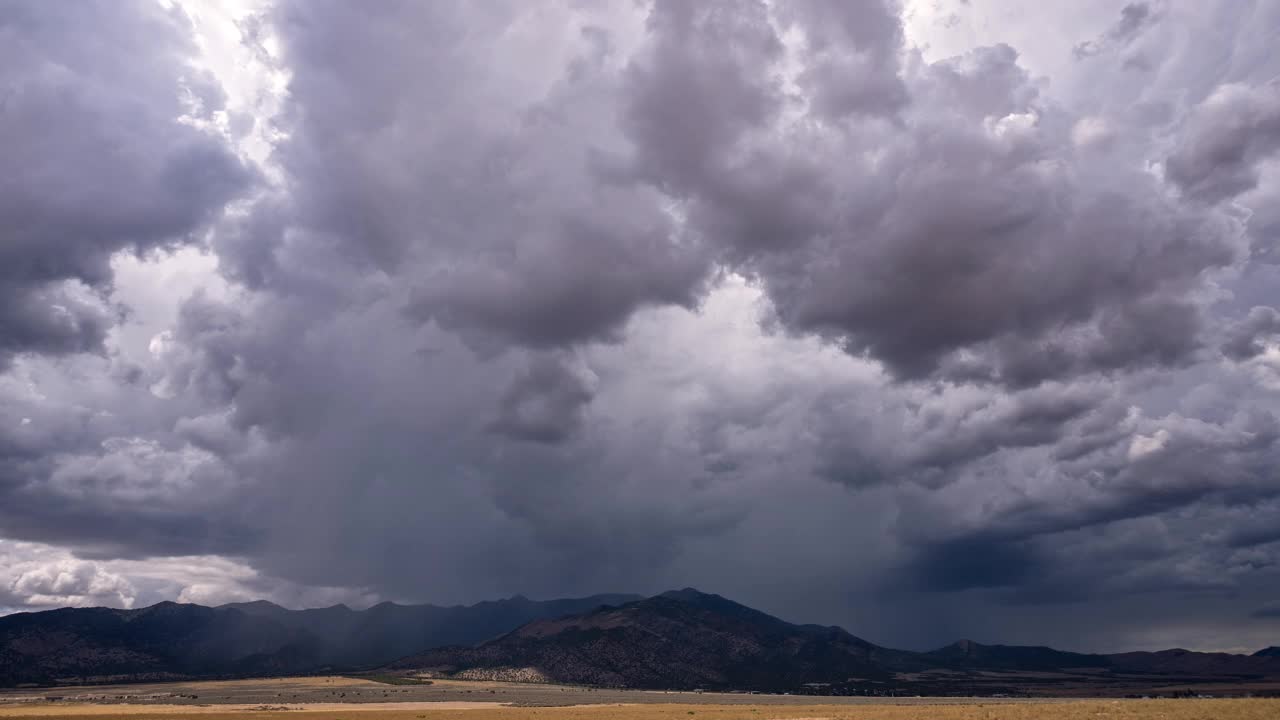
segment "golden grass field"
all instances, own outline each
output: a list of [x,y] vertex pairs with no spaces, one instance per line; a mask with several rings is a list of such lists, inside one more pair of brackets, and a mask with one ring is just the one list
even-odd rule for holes
[[[357,678],[319,678],[109,686],[31,691],[15,690],[0,692],[0,719],[27,718],[34,720],[184,720],[447,720],[1111,720],[1280,720],[1280,699],[1033,700],[940,698],[871,699],[823,698],[611,691],[480,682],[470,683],[448,681],[423,688],[394,688]],[[566,706],[514,706],[507,703],[545,702],[557,699]],[[199,700],[180,699],[180,693],[198,693]]]
[[236,706],[135,706],[121,705],[13,706],[0,708],[0,717],[48,720],[108,720],[112,718],[138,718],[145,720],[191,716],[193,720],[299,720],[443,720],[451,718],[462,720],[780,720],[1100,720],[1109,718],[1179,720],[1275,720],[1280,717],[1280,700],[1258,699],[1209,699],[1201,700],[1091,700],[992,704],[977,700],[964,704],[921,703],[842,705],[770,705],[766,706],[687,704],[588,705],[550,708],[494,707],[483,704],[439,703],[439,707],[424,707],[425,703],[410,703],[411,707],[400,708],[382,704],[347,705],[323,704],[296,706],[291,710],[258,709]]

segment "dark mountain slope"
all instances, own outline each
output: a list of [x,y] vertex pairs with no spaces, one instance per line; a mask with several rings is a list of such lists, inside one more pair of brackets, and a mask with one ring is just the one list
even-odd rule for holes
[[101,608],[55,610],[47,613],[21,614],[0,618],[0,682],[6,684],[37,683],[78,678],[127,676],[154,677],[224,674],[248,674],[287,671],[274,656],[296,655],[303,650],[315,655],[315,639],[275,622],[254,618],[241,612],[167,602],[137,610],[117,610]]
[[1079,692],[1123,694],[1180,684],[1237,683],[1243,688],[1264,680],[1280,689],[1280,650],[1269,648],[1250,655],[1174,650],[1103,655],[1070,653],[1043,647],[984,645],[964,640],[924,654],[882,648],[838,628],[789,623],[716,595],[686,589],[644,599],[618,595],[540,602],[518,597],[464,607],[408,606],[386,603],[359,612],[342,605],[295,612],[263,601],[210,607],[165,603],[135,610],[67,609],[0,617],[0,685],[277,675],[373,668],[394,661],[391,669],[430,671],[463,677],[520,679],[645,688],[751,689],[825,693],[1052,694]]
[[948,667],[978,670],[1059,671],[1103,669],[1122,674],[1168,675],[1190,677],[1266,677],[1280,675],[1280,655],[1267,656],[1262,651],[1251,656],[1226,653],[1210,653],[1176,649],[1153,652],[1131,652],[1105,655],[1072,653],[1041,646],[1019,646],[985,645],[962,639],[952,645],[924,654]]
[[1183,649],[1172,649],[1156,652],[1135,652],[1107,655],[1111,669],[1119,672],[1160,674],[1178,676],[1209,676],[1266,677],[1280,675],[1280,657],[1197,652]]
[[924,668],[916,654],[879,647],[835,627],[791,624],[721,597],[687,589],[576,616],[533,622],[504,636],[474,648],[447,648],[403,659],[392,668],[464,671],[464,676],[538,678],[557,682],[645,688],[700,688],[772,689],[791,688],[806,682],[844,682],[851,678],[886,679],[896,671]]
[[634,596],[606,595],[578,599],[537,602],[520,597],[463,607],[407,606],[386,603],[360,612],[341,606],[295,612],[266,602],[238,603],[214,608],[167,602],[141,609],[73,608],[0,617],[0,685],[159,678],[265,675],[374,667],[413,652],[438,645],[480,642],[540,618],[555,617],[634,600]]
[[952,644],[925,654],[943,666],[972,669],[1051,670],[1069,668],[1089,668],[1108,667],[1110,663],[1106,656],[1065,652],[1042,646],[1022,646],[984,645],[968,640],[961,640]]
[[474,647],[442,648],[401,659],[387,669],[408,672],[420,671],[461,678],[526,680],[640,688],[749,689],[825,693],[909,692],[930,694],[1007,693],[1054,694],[1086,687],[1114,695],[1170,682],[1242,682],[1280,677],[1280,658],[1182,651],[1106,655],[1065,652],[1046,647],[986,645],[964,640],[925,654],[891,650],[853,636],[841,628],[792,624],[718,596],[685,589],[622,605],[556,619],[534,621],[499,638]]

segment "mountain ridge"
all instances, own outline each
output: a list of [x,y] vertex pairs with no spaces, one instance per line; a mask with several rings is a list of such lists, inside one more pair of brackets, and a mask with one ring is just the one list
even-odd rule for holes
[[747,690],[841,694],[900,691],[926,694],[1035,692],[1026,679],[1046,675],[1055,676],[1054,682],[1083,684],[1104,693],[1155,682],[1236,682],[1273,678],[1280,683],[1280,658],[1173,650],[1150,653],[1091,654],[1062,651],[1044,646],[983,645],[966,639],[926,653],[896,650],[871,643],[839,627],[790,623],[719,596],[684,588],[614,607],[603,607],[574,616],[537,620],[478,646],[437,648],[389,663],[388,671],[439,677],[546,682],[653,689]]
[[382,604],[362,611],[341,605],[292,611],[270,602],[230,603],[214,607],[168,601],[137,609],[65,608],[0,616],[0,685],[272,675],[331,670],[352,670],[375,667],[430,646],[481,642],[535,619],[579,612],[604,604],[626,602],[639,596],[612,594],[544,601],[516,600],[487,601],[468,606],[404,605]]
[[1044,646],[988,645],[965,639],[922,653],[879,646],[836,626],[792,623],[718,595],[685,588],[647,597],[613,594],[537,602],[521,596],[463,606],[379,604],[361,611],[340,604],[294,611],[264,600],[211,606],[165,602],[139,609],[68,608],[0,617],[0,685],[71,683],[282,675],[363,670],[467,679],[496,679],[658,689],[756,690],[821,694],[1052,694],[1071,691],[1114,695],[1177,683],[1185,685],[1271,683],[1280,691],[1280,649],[1272,645],[1250,655],[1179,650],[1103,654],[1067,652]]
[[712,688],[779,688],[855,675],[887,679],[895,669],[924,668],[912,661],[913,653],[882,648],[837,628],[792,624],[722,597],[687,588],[616,606],[604,607],[576,616],[535,621],[480,646],[444,648],[396,661],[388,668],[402,670],[418,666],[463,672],[463,678],[536,679],[590,685],[675,689]]
[[951,644],[923,654],[963,666],[1009,669],[1033,669],[1075,667],[1107,667],[1106,655],[1077,653],[1059,650],[1045,646],[1025,646],[979,643],[965,638]]

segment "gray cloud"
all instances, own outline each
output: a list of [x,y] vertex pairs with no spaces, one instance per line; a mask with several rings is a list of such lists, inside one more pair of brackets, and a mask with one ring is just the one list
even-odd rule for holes
[[[0,355],[23,355],[0,375],[0,534],[51,548],[18,552],[0,586],[0,605],[269,597],[304,604],[351,598],[460,602],[520,592],[543,596],[697,585],[798,620],[843,623],[882,642],[928,647],[973,633],[993,641],[1174,644],[1254,637],[1248,616],[1280,590],[1274,533],[1278,369],[1263,348],[1275,331],[1266,258],[1274,168],[1268,105],[1274,53],[1254,31],[1272,10],[1235,3],[1084,18],[1105,42],[1154,58],[1144,73],[1084,78],[1067,44],[1057,65],[1000,42],[934,60],[891,2],[546,3],[381,3],[375,12],[337,1],[283,2],[242,23],[244,51],[288,77],[279,115],[244,119],[213,77],[193,66],[192,26],[156,5],[7,6],[0,18],[36,40],[7,46],[4,135],[31,170],[0,186],[9,239],[0,252]],[[1208,25],[1236,27],[1238,41],[1207,60],[1177,43]],[[185,272],[177,245],[207,245],[213,256],[194,282],[169,290],[168,274]],[[258,132],[270,148],[261,182],[232,149]],[[89,42],[85,28],[103,28],[120,45]],[[124,61],[124,38],[149,50]]]
[[[178,553],[214,546],[229,552],[239,545],[224,540],[235,532],[208,511],[224,482],[225,467],[216,456],[195,456],[148,435],[156,418],[168,416],[138,384],[143,369],[122,360],[108,341],[132,311],[114,299],[113,258],[125,253],[156,257],[184,245],[199,245],[230,202],[248,192],[257,178],[215,128],[225,102],[218,83],[194,63],[197,51],[186,15],[148,2],[85,2],[72,4],[5,3],[0,10],[0,140],[10,171],[0,184],[0,369],[11,371],[0,391],[5,423],[0,428],[0,527],[6,535],[53,541],[99,543],[104,552],[127,554],[164,546]],[[87,352],[103,356],[96,360],[64,356]],[[20,369],[12,366],[19,354],[27,359]],[[63,358],[47,365],[40,356]]]
[[[0,31],[8,38],[0,55],[0,149],[10,170],[0,187],[0,365],[18,352],[63,354],[99,349],[116,312],[105,304],[103,294],[111,282],[110,256],[123,249],[139,253],[199,240],[194,234],[252,181],[252,175],[219,137],[182,120],[208,121],[223,107],[221,88],[190,62],[194,50],[185,16],[145,2],[90,2],[45,8],[33,3],[7,3],[0,11]],[[147,48],[141,55],[130,48]]]
[[[1159,14],[1148,2],[1127,3],[1121,10],[1119,20],[1097,39],[1079,43],[1073,49],[1073,55],[1078,59],[1088,58],[1116,48],[1124,48],[1145,30],[1159,19]],[[1126,59],[1126,68],[1135,62],[1135,58]]]
[[[885,363],[901,378],[958,377],[1027,386],[1049,379],[1146,365],[1165,366],[1183,363],[1199,346],[1199,315],[1186,298],[1205,270],[1230,264],[1243,249],[1236,221],[1172,203],[1158,182],[1146,172],[1117,174],[1104,158],[1076,152],[1060,110],[1046,101],[1009,46],[986,48],[920,69],[906,79],[914,97],[906,116],[888,124],[867,121],[850,134],[814,115],[788,122],[780,90],[768,79],[781,72],[776,39],[766,25],[724,27],[684,16],[653,26],[653,59],[633,66],[629,126],[637,147],[636,170],[688,203],[690,222],[723,249],[728,261],[761,280],[788,328],[824,333]],[[691,33],[697,36],[698,55],[687,57],[667,45],[685,46]],[[715,67],[716,86],[696,87],[699,74]]]
[[542,358],[532,360],[527,370],[514,378],[502,396],[500,414],[491,426],[495,431],[517,439],[543,443],[557,443],[565,440],[581,425],[583,409],[593,397],[590,378],[584,377],[582,371],[575,372],[563,358]]
[[1272,604],[1257,609],[1252,614],[1253,617],[1262,618],[1275,618],[1280,617],[1280,605]]
[[1265,349],[1263,345],[1265,340],[1280,331],[1280,312],[1270,307],[1257,306],[1250,309],[1247,316],[1230,327],[1221,347],[1223,354],[1235,360],[1245,360],[1261,354]]
[[[287,119],[291,140],[279,151],[282,165],[297,180],[291,199],[300,224],[337,246],[338,255],[413,281],[407,309],[415,316],[475,336],[471,340],[550,347],[615,335],[632,311],[647,304],[692,304],[707,270],[706,258],[662,209],[660,193],[607,175],[597,159],[615,153],[621,140],[604,107],[617,82],[607,34],[588,27],[567,42],[571,50],[554,64],[517,68],[529,76],[490,71],[486,58],[522,50],[518,36],[507,48],[499,38],[521,20],[521,13],[495,7],[474,12],[450,5],[392,4],[376,19],[345,3],[283,3],[277,12],[291,74]],[[354,49],[350,54],[333,54],[334,41]],[[407,73],[417,78],[410,86],[396,80]]]
[[814,113],[830,120],[837,120],[852,115],[891,115],[910,101],[909,93],[899,74],[904,40],[897,3],[893,0],[848,4],[830,3],[819,0],[808,0],[780,8],[781,19],[792,22],[803,33],[807,66],[798,78],[800,87],[809,93]]
[[[1225,541],[1228,547],[1237,548],[1250,548],[1280,541],[1280,530],[1272,523],[1266,521],[1266,514],[1262,513],[1258,518],[1250,518],[1229,528],[1225,534]],[[1273,510],[1272,506],[1262,506],[1266,509]]]
[[[1257,516],[1265,516],[1264,503],[1280,494],[1270,475],[1277,454],[1277,420],[1270,414],[1244,410],[1219,426],[1172,415],[1154,422],[1129,420],[1128,443],[1109,443],[1083,456],[1060,463],[1054,476],[1036,479],[1035,490],[1015,499],[985,498],[978,514],[968,517],[952,514],[946,522],[920,526],[921,514],[943,500],[933,499],[921,510],[904,516],[903,534],[921,550],[905,571],[913,581],[936,587],[984,587],[1012,585],[1032,570],[1048,575],[1048,596],[1060,601],[1104,591],[1118,569],[1097,563],[1076,541],[1069,553],[1062,551],[1062,540],[1144,518],[1159,518],[1186,507],[1257,507]],[[1254,545],[1267,538],[1236,531],[1214,543],[1225,554],[1232,549]],[[1183,583],[1181,576],[1163,579],[1144,577],[1137,587],[1144,591]],[[1017,598],[1047,590],[1028,580],[1018,589]],[[1023,564],[999,562],[992,568],[979,558],[1023,557]],[[970,477],[957,482],[955,492],[970,492],[975,486]],[[975,555],[973,567],[951,562],[956,555]],[[1134,562],[1139,548],[1125,548],[1123,563]],[[935,568],[954,564],[955,571],[941,576]],[[1019,465],[1011,463],[998,472],[1019,472]],[[1227,582],[1218,569],[1214,582]]]
[[830,407],[820,428],[821,473],[830,479],[857,487],[886,482],[896,483],[908,480],[931,486],[947,485],[955,480],[955,469],[1005,450],[1050,446],[1065,447],[1076,434],[1088,436],[1088,422],[1107,416],[1100,388],[1083,385],[1076,387],[1044,387],[1002,397],[957,392],[953,398],[919,401],[897,409],[901,435],[893,437],[866,433],[879,419],[851,416],[847,407]]
[[1280,83],[1273,81],[1261,86],[1227,84],[1220,87],[1194,110],[1188,122],[1188,128],[1179,146],[1166,162],[1166,171],[1171,180],[1189,196],[1211,202],[1227,199],[1258,186],[1259,163],[1280,149]]

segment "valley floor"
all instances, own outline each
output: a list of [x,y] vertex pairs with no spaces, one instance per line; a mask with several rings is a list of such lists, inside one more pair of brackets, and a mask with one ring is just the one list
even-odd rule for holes
[[190,715],[192,720],[481,720],[1095,720],[1114,718],[1121,720],[1273,720],[1280,717],[1280,699],[1158,699],[1146,700],[963,698],[815,698],[769,695],[619,691],[489,682],[438,681],[428,686],[396,686],[343,677],[288,678],[284,679],[152,684],[0,691],[0,719],[64,720],[171,719]]

